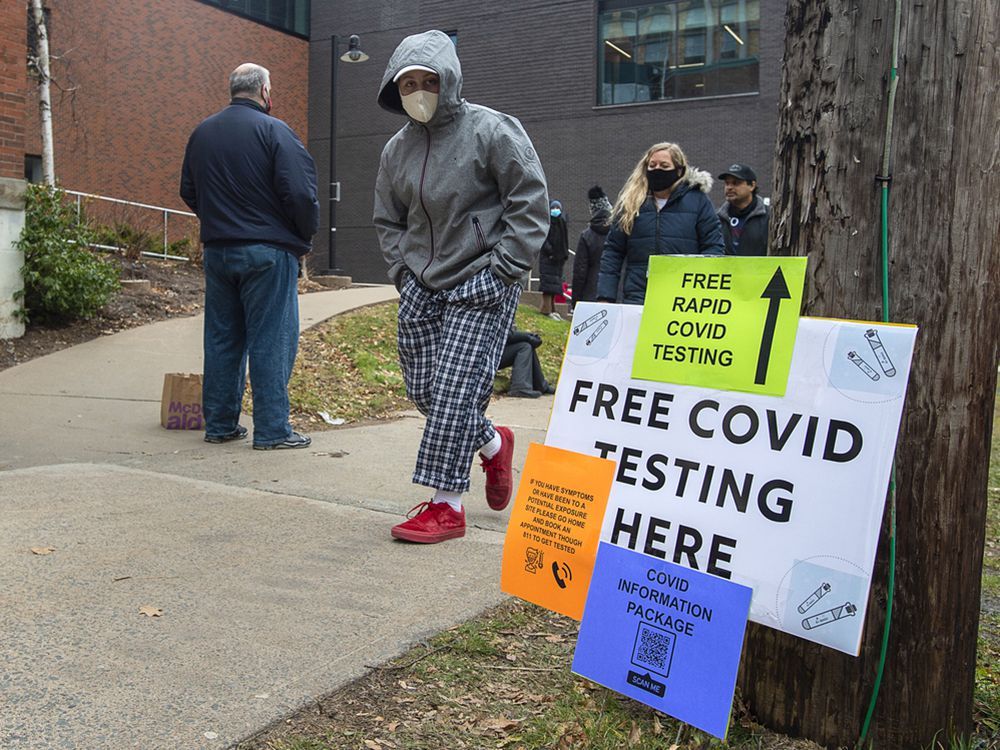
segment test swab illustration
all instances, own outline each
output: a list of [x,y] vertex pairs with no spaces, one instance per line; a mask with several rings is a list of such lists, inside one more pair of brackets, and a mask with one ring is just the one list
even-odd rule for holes
[[589,336],[585,343],[589,347],[593,342],[609,324],[608,320],[603,320],[600,324],[596,330]]
[[849,351],[847,354],[847,358],[853,363],[873,381],[877,381],[880,379],[880,375],[862,358],[854,351]]
[[896,369],[891,361],[878,333],[875,329],[868,329],[864,335],[874,353],[883,372],[889,377],[893,377],[896,373]]
[[588,328],[596,324],[604,318],[606,318],[608,314],[607,310],[601,310],[585,320],[573,329],[573,334],[576,336]]
[[799,613],[803,614],[813,607],[819,600],[831,591],[831,585],[827,582],[825,582],[818,588],[797,607]]
[[844,604],[802,620],[802,627],[808,630],[817,628],[847,617],[855,616],[857,610],[856,606],[849,602]]

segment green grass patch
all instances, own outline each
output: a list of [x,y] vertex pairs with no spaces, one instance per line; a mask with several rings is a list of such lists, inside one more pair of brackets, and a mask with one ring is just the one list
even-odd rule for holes
[[[334,318],[304,332],[300,339],[299,351],[289,387],[289,394],[293,423],[302,429],[321,430],[329,427],[318,413],[325,412],[348,423],[387,418],[412,407],[406,396],[405,385],[398,361],[396,330],[399,303],[392,302],[366,307]],[[570,323],[551,319],[526,306],[517,310],[516,324],[518,328],[538,332],[544,343],[537,351],[546,378],[555,385],[560,370]],[[494,390],[503,394],[509,385],[509,368],[497,376]],[[244,402],[244,409],[252,414],[249,396]]]

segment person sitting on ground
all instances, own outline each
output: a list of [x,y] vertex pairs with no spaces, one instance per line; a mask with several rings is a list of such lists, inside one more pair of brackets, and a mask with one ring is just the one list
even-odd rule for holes
[[600,260],[606,238],[610,228],[610,218],[612,207],[608,197],[600,186],[596,185],[588,191],[590,218],[589,226],[580,234],[573,266],[572,288],[573,292],[572,302],[573,308],[579,301],[597,301],[597,284],[600,267]]
[[498,369],[511,368],[510,384],[507,393],[510,396],[522,398],[539,398],[542,394],[555,394],[555,388],[548,383],[544,376],[539,359],[535,350],[542,344],[542,339],[537,333],[520,331],[513,326],[507,338]]

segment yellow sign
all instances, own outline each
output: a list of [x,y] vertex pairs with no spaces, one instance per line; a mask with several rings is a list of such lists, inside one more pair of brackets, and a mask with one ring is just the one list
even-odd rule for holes
[[632,378],[780,396],[785,392],[800,312],[806,263],[805,257],[750,257],[651,256],[646,297],[633,363]]
[[602,523],[616,468],[614,461],[533,443],[529,449],[506,535],[503,553],[501,579],[502,591],[577,620],[581,619],[597,552]]

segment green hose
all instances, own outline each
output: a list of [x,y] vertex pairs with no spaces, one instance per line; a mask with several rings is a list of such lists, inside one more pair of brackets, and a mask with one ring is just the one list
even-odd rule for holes
[[[898,73],[897,69],[901,11],[901,0],[896,0],[887,120],[881,174],[878,178],[881,183],[881,254],[882,314],[883,322],[889,322],[890,313],[889,304],[888,224],[891,142],[893,113]],[[896,482],[895,461],[893,461],[888,489],[890,514],[889,545],[889,563],[886,610],[879,662],[869,705],[858,742],[858,747],[862,746],[867,737],[881,684],[887,655],[893,604],[896,560]]]

